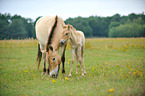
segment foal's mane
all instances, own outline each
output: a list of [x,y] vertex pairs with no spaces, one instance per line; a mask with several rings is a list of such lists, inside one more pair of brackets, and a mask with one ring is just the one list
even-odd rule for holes
[[54,25],[53,25],[48,38],[46,46],[46,51],[48,52],[49,51],[49,47],[52,42],[52,38],[54,33],[54,31],[57,25],[58,17],[56,14],[55,21]]

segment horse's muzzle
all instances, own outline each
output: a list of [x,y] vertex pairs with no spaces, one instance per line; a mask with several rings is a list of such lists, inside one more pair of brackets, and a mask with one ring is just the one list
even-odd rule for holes
[[64,45],[66,40],[65,39],[61,39],[60,42],[61,45]]

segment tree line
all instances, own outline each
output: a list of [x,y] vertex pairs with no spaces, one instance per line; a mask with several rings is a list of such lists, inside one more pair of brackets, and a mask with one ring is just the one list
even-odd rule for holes
[[[81,16],[74,18],[69,18],[64,21],[66,24],[70,24],[74,26],[77,30],[79,30],[83,31],[86,37],[145,37],[145,17],[144,13],[140,14],[139,14],[132,13],[127,16],[121,16],[120,14],[116,14],[112,16],[108,17],[92,16],[91,16],[87,18],[79,17]],[[42,16],[38,17],[34,22],[31,18],[25,18],[19,15],[16,15],[12,16],[9,14],[1,14],[0,12],[0,40],[5,39],[19,39],[32,38],[36,38],[35,33],[35,28],[34,28],[36,21]]]

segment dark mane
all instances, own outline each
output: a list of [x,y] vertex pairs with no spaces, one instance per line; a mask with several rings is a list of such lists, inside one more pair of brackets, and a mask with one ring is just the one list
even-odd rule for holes
[[52,27],[51,32],[50,30],[50,34],[47,41],[46,49],[47,53],[49,49],[49,45],[50,45],[52,41],[51,42],[53,35],[54,31],[57,25],[58,17],[57,15],[55,18],[55,22],[53,26]]

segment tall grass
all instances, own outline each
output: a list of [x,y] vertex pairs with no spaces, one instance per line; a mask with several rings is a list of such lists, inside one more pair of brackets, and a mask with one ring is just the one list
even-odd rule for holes
[[[143,38],[96,38],[92,39],[86,39],[85,51],[85,55],[84,57],[85,61],[85,65],[87,73],[84,77],[80,74],[76,75],[75,73],[76,69],[76,63],[74,63],[74,69],[72,73],[72,77],[68,77],[66,78],[62,76],[61,69],[57,79],[51,78],[46,75],[41,76],[43,65],[41,62],[40,70],[37,70],[36,60],[37,48],[37,40],[4,40],[0,41],[0,96],[54,96],[78,96],[82,95],[87,96],[136,96],[145,95],[145,89],[144,91],[145,81],[144,75],[145,67],[145,39]],[[68,76],[70,70],[71,48],[69,44],[68,44],[66,52],[66,59],[65,68]]]

